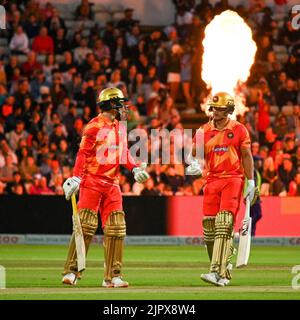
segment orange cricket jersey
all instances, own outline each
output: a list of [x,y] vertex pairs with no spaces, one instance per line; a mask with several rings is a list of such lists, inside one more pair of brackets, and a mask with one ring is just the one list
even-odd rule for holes
[[[234,120],[230,119],[226,127],[220,130],[215,127],[212,121],[203,126],[202,130],[198,130],[196,134],[199,139],[197,139],[197,143],[201,143],[200,135],[203,135],[202,142],[204,138],[204,154],[206,178],[209,181],[221,178],[236,177],[244,177],[244,171],[241,159],[241,148],[245,147],[250,148],[251,143],[248,131],[244,125]],[[194,142],[195,144],[195,137]]]
[[111,122],[100,114],[94,118],[85,126],[78,153],[76,159],[73,175],[83,178],[83,179],[89,176],[99,178],[110,183],[117,184],[119,183],[119,169],[120,165],[124,165],[130,172],[136,165],[128,150],[127,143],[127,131],[126,126],[121,125],[117,120]]

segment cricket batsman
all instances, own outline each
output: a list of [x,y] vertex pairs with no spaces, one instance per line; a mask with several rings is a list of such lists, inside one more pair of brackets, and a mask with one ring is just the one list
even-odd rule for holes
[[[86,253],[91,241],[98,227],[98,210],[100,213],[100,217],[104,234],[104,278],[101,286],[108,288],[119,287],[128,287],[128,283],[121,278],[124,241],[126,230],[125,214],[122,205],[122,197],[118,179],[120,166],[121,163],[134,174],[134,179],[139,183],[145,182],[149,177],[144,164],[140,168],[136,165],[127,148],[127,135],[126,126],[122,126],[118,119],[125,120],[127,112],[124,102],[127,101],[120,89],[112,87],[101,91],[97,100],[101,110],[100,114],[94,118],[85,126],[73,172],[73,176],[67,179],[63,185],[65,196],[68,201],[73,194],[79,191],[78,214],[80,219],[85,246]],[[80,275],[77,268],[77,261],[74,231],[70,241],[68,254],[64,269],[62,281],[64,284],[75,285]]]
[[210,121],[197,131],[194,140],[190,164],[186,170],[186,174],[193,175],[202,175],[202,170],[199,159],[194,158],[196,148],[200,147],[196,141],[200,141],[200,135],[204,144],[205,175],[206,183],[204,187],[204,194],[203,209],[204,217],[202,222],[204,238],[210,262],[210,268],[209,273],[201,275],[201,279],[217,286],[224,286],[229,284],[231,277],[230,270],[232,267],[230,260],[233,254],[233,228],[240,203],[244,186],[245,176],[247,184],[244,194],[245,198],[249,196],[252,204],[255,200],[256,191],[253,174],[254,170],[249,133],[243,124],[229,118],[229,115],[233,113],[235,107],[233,98],[228,93],[220,92],[213,96],[212,100],[208,103],[210,111],[212,115]]

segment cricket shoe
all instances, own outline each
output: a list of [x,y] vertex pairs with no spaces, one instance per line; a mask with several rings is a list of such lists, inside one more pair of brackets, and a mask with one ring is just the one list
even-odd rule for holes
[[112,280],[112,284],[113,284],[115,288],[128,287],[129,285],[129,283],[123,280],[122,279],[119,275],[118,277],[113,277]]
[[102,287],[107,288],[113,288],[114,286],[110,280],[103,280],[102,285]]
[[117,288],[128,287],[129,285],[129,283],[125,281],[119,276],[120,277],[113,277],[111,281],[109,280],[103,280],[102,285],[102,287],[109,288]]
[[225,278],[220,278],[218,282],[219,286],[225,286],[229,285],[230,281],[229,279]]
[[219,282],[220,278],[216,272],[210,272],[212,273],[202,274],[201,274],[200,278],[204,281],[208,283],[214,284],[216,286],[224,286],[224,284],[220,283]]
[[77,278],[75,274],[73,273],[69,273],[65,275],[64,275],[62,279],[62,283],[65,284],[69,285],[73,285],[75,286],[77,282]]

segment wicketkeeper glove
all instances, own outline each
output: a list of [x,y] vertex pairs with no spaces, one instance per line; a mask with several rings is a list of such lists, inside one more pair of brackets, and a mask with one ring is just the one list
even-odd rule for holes
[[64,182],[63,187],[63,188],[65,195],[66,199],[69,200],[74,192],[76,195],[78,192],[81,180],[79,177],[74,176],[69,178]]
[[147,166],[147,164],[146,163],[142,163],[140,167],[136,167],[131,171],[133,172],[135,181],[141,184],[142,183],[143,183],[149,179],[149,175],[145,170]]
[[245,200],[248,196],[249,198],[251,207],[254,203],[255,203],[259,194],[258,188],[256,187],[255,186],[255,181],[253,179],[249,180],[246,179],[246,185],[244,191],[244,198]]
[[193,158],[192,158],[189,166],[186,168],[185,173],[187,175],[193,175],[202,176],[202,172],[199,161],[197,159]]

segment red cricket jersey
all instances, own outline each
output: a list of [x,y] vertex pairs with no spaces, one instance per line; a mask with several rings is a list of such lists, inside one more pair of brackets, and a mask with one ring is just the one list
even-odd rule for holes
[[110,183],[117,184],[119,183],[119,169],[120,165],[124,165],[130,172],[136,165],[134,160],[130,154],[127,145],[127,131],[126,126],[122,125],[116,120],[111,122],[100,114],[91,120],[85,127],[76,160],[73,175],[84,179],[89,176],[99,178]]
[[[200,143],[204,140],[204,153],[206,177],[207,181],[215,180],[220,178],[237,177],[244,177],[244,171],[241,159],[241,147],[250,148],[251,143],[248,131],[245,126],[238,122],[230,119],[227,126],[220,130],[215,127],[212,121],[206,124],[196,132],[197,139],[196,141],[194,136],[194,142]],[[205,136],[201,139],[200,135],[204,135]]]

